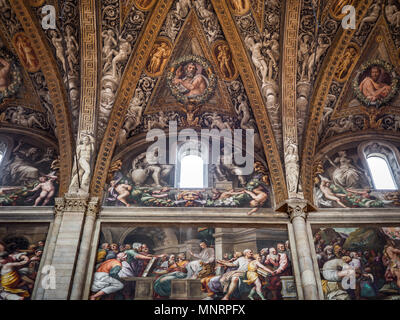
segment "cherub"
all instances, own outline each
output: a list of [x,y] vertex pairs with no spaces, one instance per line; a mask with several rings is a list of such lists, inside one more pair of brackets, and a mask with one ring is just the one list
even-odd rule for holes
[[55,192],[55,187],[53,182],[57,179],[57,176],[51,175],[53,174],[48,174],[48,175],[40,177],[39,178],[40,183],[33,189],[30,191],[33,192],[37,191],[40,189],[42,190],[39,196],[39,197],[36,198],[34,206],[38,206],[41,201],[44,200],[42,204],[42,206],[44,206],[50,201],[53,196]]

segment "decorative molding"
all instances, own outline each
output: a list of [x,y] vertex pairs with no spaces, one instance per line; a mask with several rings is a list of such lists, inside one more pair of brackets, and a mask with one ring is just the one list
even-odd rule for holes
[[[297,195],[299,171],[298,158],[298,144],[296,108],[297,95],[296,91],[297,61],[297,54],[298,34],[300,22],[300,12],[302,1],[294,0],[286,0],[285,31],[283,45],[283,54],[282,65],[283,69],[282,80],[282,109],[283,131],[283,139],[285,158],[285,162],[286,180],[290,197]],[[291,154],[289,151],[289,147],[293,150]],[[292,177],[298,177],[295,179]]]
[[100,147],[91,185],[91,190],[92,196],[101,196],[104,188],[106,176],[103,172],[107,172],[111,162],[113,151],[117,141],[118,133],[123,123],[131,100],[133,96],[142,71],[145,67],[146,61],[157,38],[158,33],[167,14],[172,4],[173,0],[159,0],[154,9],[143,32],[135,53],[129,59],[128,65],[126,66],[107,127],[103,140]]
[[229,12],[229,8],[225,2],[212,0],[213,6],[223,30],[226,38],[231,48],[235,63],[238,68],[255,117],[263,145],[265,154],[271,174],[271,181],[274,192],[275,202],[278,203],[287,198],[287,190],[282,165],[273,131],[262,96],[259,89],[256,78],[253,72],[249,67],[251,64],[247,55],[234,21]]
[[62,195],[68,190],[69,181],[72,167],[73,143],[70,114],[67,99],[67,95],[61,75],[58,69],[57,63],[38,23],[35,17],[23,0],[12,0],[10,3],[27,36],[28,36],[32,44],[34,50],[40,62],[41,68],[47,82],[50,96],[52,102],[57,125],[57,132],[59,144],[60,162],[60,187],[59,194]]
[[65,194],[63,211],[66,212],[73,212],[80,213],[84,214],[88,206],[88,196],[84,196],[76,194]]
[[96,127],[95,114],[97,107],[98,70],[97,36],[96,31],[97,31],[96,10],[96,0],[80,0],[80,6],[79,8],[80,16],[81,52],[81,96],[80,103],[79,126],[79,137],[80,132],[84,131],[95,135],[96,131]]

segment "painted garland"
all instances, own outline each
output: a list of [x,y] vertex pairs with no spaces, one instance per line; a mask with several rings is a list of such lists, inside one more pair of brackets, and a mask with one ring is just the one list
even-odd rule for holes
[[[399,83],[398,76],[393,66],[389,63],[385,61],[379,59],[375,59],[367,62],[362,65],[355,78],[352,85],[356,95],[356,97],[360,102],[366,106],[374,106],[378,107],[388,103],[397,95],[398,91],[398,87]],[[392,77],[391,89],[390,93],[383,99],[377,99],[376,101],[372,101],[365,96],[360,90],[359,85],[360,87],[360,76],[364,74],[364,72],[372,66],[376,66],[380,67],[386,71]]]
[[[173,63],[167,75],[167,84],[170,89],[172,94],[180,103],[185,104],[191,103],[192,104],[200,104],[204,103],[210,99],[214,94],[217,82],[217,78],[211,66],[208,61],[204,58],[199,56],[191,55],[187,55],[180,58]],[[207,73],[208,79],[208,85],[203,94],[190,97],[185,96],[178,88],[173,82],[173,80],[175,77],[176,70],[181,66],[186,65],[191,62],[201,65],[202,69]]]

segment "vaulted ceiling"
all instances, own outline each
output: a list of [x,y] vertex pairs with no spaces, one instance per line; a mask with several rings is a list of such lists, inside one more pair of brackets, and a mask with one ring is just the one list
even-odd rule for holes
[[[393,88],[393,98],[378,106],[371,106],[355,93],[354,82],[360,72],[365,71],[369,61],[387,62],[387,72],[399,73],[400,27],[400,2],[388,0],[301,0],[241,0],[60,0],[0,0],[0,34],[2,45],[0,57],[12,63],[12,81],[2,92],[0,104],[0,133],[15,128],[21,134],[42,136],[56,143],[60,157],[60,194],[67,192],[70,181],[75,146],[83,134],[91,135],[95,140],[96,150],[92,158],[91,196],[101,196],[114,155],[138,140],[145,139],[145,133],[152,128],[167,129],[167,120],[176,119],[181,127],[218,128],[224,122],[232,128],[248,128],[253,124],[258,134],[260,149],[268,166],[276,206],[289,197],[304,197],[312,202],[315,159],[329,147],[347,141],[360,141],[371,133],[398,140],[400,100],[396,98],[397,88]],[[216,78],[214,95],[197,110],[180,109],[167,89],[169,73],[176,62],[189,55],[204,57]],[[22,106],[26,115],[35,114],[41,125],[12,121],[6,110]],[[343,29],[343,5],[354,5],[356,14],[356,29]],[[42,21],[48,12],[41,13],[45,5],[54,6],[56,13],[56,29],[44,29]],[[244,122],[243,104],[248,108],[251,121]]]

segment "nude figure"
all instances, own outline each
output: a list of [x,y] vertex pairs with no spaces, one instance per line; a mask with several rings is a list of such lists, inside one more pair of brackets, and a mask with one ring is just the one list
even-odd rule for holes
[[252,192],[248,190],[244,190],[244,192],[251,196],[254,199],[250,201],[250,206],[254,208],[253,209],[246,213],[250,215],[254,213],[267,201],[268,197],[268,195],[264,190],[262,186],[258,186],[257,188],[253,189],[253,192]]
[[66,61],[64,55],[64,49],[61,36],[58,37],[58,35],[56,31],[52,31],[51,34],[51,39],[52,43],[56,50],[56,56],[60,61],[62,64],[63,70],[66,71]]
[[74,172],[73,177],[71,181],[70,187],[75,187],[78,181],[78,176],[79,174],[82,189],[87,190],[89,185],[90,179],[90,163],[92,154],[94,150],[94,143],[91,137],[85,134],[81,139],[81,143],[77,147],[76,156],[78,160],[77,169],[75,164],[74,167]]
[[74,65],[79,63],[78,62],[77,57],[78,56],[79,46],[73,34],[73,30],[70,26],[66,26],[66,34],[65,38],[66,42],[66,49],[67,59],[69,67],[69,70],[70,74],[74,74]]
[[114,32],[110,29],[109,30],[103,31],[102,34],[103,42],[102,55],[105,62],[103,69],[104,73],[111,65],[112,57],[114,52],[113,47],[117,47],[117,43],[114,37],[115,36]]
[[132,186],[131,186],[127,184],[117,184],[117,182],[116,180],[112,180],[110,183],[111,186],[108,191],[111,192],[113,188],[118,194],[117,199],[118,200],[124,204],[125,204],[126,207],[130,207],[130,205],[126,200],[126,199],[130,194],[131,189],[132,191]]
[[39,190],[40,189],[42,190],[39,196],[35,201],[35,202],[34,206],[38,206],[41,201],[44,200],[41,206],[45,206],[52,198],[55,192],[55,187],[53,182],[57,179],[57,176],[52,175],[48,175],[39,178],[40,183],[33,189],[30,191],[34,192]]
[[113,59],[112,62],[112,74],[114,78],[117,78],[117,64],[120,63],[127,61],[132,50],[131,43],[133,41],[133,37],[129,34],[126,39],[123,39],[120,35],[119,40],[120,42],[119,47],[119,51],[117,52],[114,50],[111,51],[116,54]]
[[[322,179],[321,178],[320,188],[326,199],[335,201],[341,206],[345,208],[347,207],[341,202],[340,198],[336,196],[329,187],[330,186],[330,182],[328,180]],[[345,196],[345,194],[339,194],[337,195]]]

